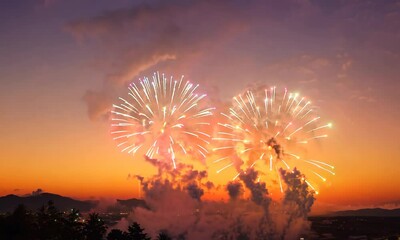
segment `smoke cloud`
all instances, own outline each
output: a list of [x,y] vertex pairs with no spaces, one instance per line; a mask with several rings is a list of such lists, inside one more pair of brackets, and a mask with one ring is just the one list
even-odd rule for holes
[[204,190],[200,188],[199,187],[198,185],[194,183],[191,183],[186,186],[186,191],[187,189],[188,193],[192,198],[198,200],[199,202],[201,198],[204,193]]
[[315,199],[313,193],[313,191],[309,191],[307,183],[304,181],[304,177],[296,168],[291,172],[281,169],[280,170],[283,180],[286,184],[287,188],[285,192],[283,202],[283,206],[284,212],[286,217],[283,229],[283,234],[289,238],[294,238],[300,232],[304,229],[308,229],[310,227],[310,223],[307,220],[307,216],[311,210],[313,204]]
[[[175,239],[293,239],[307,232],[310,226],[306,219],[314,200],[313,193],[304,181],[304,177],[296,168],[291,172],[279,170],[286,187],[281,201],[273,201],[270,197],[265,183],[259,180],[257,170],[249,169],[241,174],[238,180],[230,182],[224,187],[231,201],[219,201],[203,200],[204,193],[208,190],[214,188],[214,184],[208,179],[207,172],[194,169],[194,165],[178,164],[176,169],[172,168],[170,164],[154,159],[147,158],[145,159],[159,169],[154,176],[147,178],[136,176],[141,182],[144,194],[144,199],[148,208],[136,207],[127,220],[131,222],[135,221],[140,223],[151,236],[155,237],[160,231],[165,230]],[[245,196],[246,191],[249,195],[249,200]]]
[[240,182],[229,182],[226,187],[227,190],[229,195],[230,199],[235,200],[242,194],[242,186]]
[[240,175],[240,179],[244,182],[245,186],[251,191],[251,200],[257,204],[258,205],[263,205],[267,208],[271,200],[271,199],[267,197],[268,195],[268,191],[266,188],[266,184],[263,182],[256,182],[256,180],[258,176],[258,172],[252,168],[249,168],[245,173]]

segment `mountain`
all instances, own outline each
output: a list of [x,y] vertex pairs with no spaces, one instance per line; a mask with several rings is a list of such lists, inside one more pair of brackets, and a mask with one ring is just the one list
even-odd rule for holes
[[147,208],[148,210],[148,207],[145,202],[145,201],[140,199],[132,198],[133,199],[129,199],[123,200],[117,199],[117,202],[121,205],[131,208],[141,207],[143,208]]
[[55,205],[59,210],[64,211],[73,208],[79,209],[82,212],[88,211],[97,205],[97,202],[93,201],[81,201],[51,193],[42,193],[35,195],[23,196],[11,195],[7,195],[0,198],[0,212],[11,212],[20,204],[25,205],[28,209],[35,210],[46,204],[50,201],[53,201]]
[[342,211],[338,211],[330,214],[330,216],[348,216],[377,217],[400,217],[400,208],[394,209],[393,209],[372,208],[368,209],[348,210]]

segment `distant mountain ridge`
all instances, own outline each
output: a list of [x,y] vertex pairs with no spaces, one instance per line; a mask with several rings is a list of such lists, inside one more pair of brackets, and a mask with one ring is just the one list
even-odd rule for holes
[[64,211],[69,209],[74,208],[78,209],[83,212],[88,211],[93,208],[97,205],[97,201],[82,201],[50,193],[41,193],[36,195],[22,196],[12,195],[12,194],[0,197],[0,212],[11,212],[20,204],[25,205],[28,209],[35,210],[48,203],[49,201],[53,201],[55,205],[59,210]]
[[[36,194],[21,196],[14,195],[12,194],[0,197],[0,213],[13,212],[16,207],[20,204],[24,205],[29,209],[34,211],[45,205],[50,201],[53,201],[57,209],[64,211],[74,208],[80,210],[81,212],[85,212],[89,211],[97,206],[99,202],[95,201],[88,200],[84,201],[78,200],[63,196],[51,193],[40,192]],[[129,211],[133,208],[140,207],[144,208],[148,208],[144,200],[140,199],[132,198],[124,200],[117,199],[117,204],[108,206],[108,210],[120,211],[122,206],[123,211]]]
[[371,208],[370,208],[367,209],[349,210],[333,212],[334,213],[329,214],[329,216],[351,216],[370,217],[400,217],[400,208],[394,209]]
[[129,208],[133,208],[140,207],[148,209],[148,207],[145,201],[141,199],[131,198],[133,199],[120,200],[122,199],[117,199],[117,203],[118,203]]
[[[78,200],[51,193],[41,193],[27,196],[18,196],[12,194],[0,197],[0,213],[9,212],[13,212],[16,207],[20,204],[24,205],[29,209],[36,210],[50,201],[53,201],[58,210],[65,211],[73,208],[78,209],[82,212],[86,212],[94,208],[98,205],[98,201],[87,200],[85,201]],[[394,209],[372,208],[365,209],[348,210],[332,212],[326,216],[338,217],[343,216],[378,217],[400,217],[400,208]],[[124,210],[129,210],[137,207],[148,208],[145,201],[141,199],[132,198],[124,200],[117,199],[118,204],[127,208]]]

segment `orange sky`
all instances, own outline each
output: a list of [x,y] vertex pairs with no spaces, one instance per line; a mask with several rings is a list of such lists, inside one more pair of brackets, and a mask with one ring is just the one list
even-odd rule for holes
[[[127,176],[136,174],[149,175],[156,170],[137,155],[135,160],[130,156],[119,152],[110,136],[108,123],[104,122],[92,123],[82,112],[83,116],[73,117],[61,116],[41,122],[39,121],[27,126],[25,122],[6,122],[5,125],[13,124],[13,128],[3,129],[1,145],[9,147],[2,149],[2,158],[11,160],[1,162],[2,173],[0,177],[1,185],[0,194],[26,194],[40,187],[46,191],[85,199],[93,197],[98,198],[126,198],[138,196],[138,182]],[[319,185],[320,193],[317,197],[316,206],[327,204],[350,206],[370,206],[377,204],[394,202],[400,198],[400,194],[395,186],[399,183],[395,157],[400,155],[395,136],[400,133],[390,126],[395,123],[387,122],[387,128],[379,127],[380,119],[371,117],[369,122],[361,121],[370,113],[356,112],[351,117],[357,124],[347,123],[342,114],[333,114],[331,119],[335,119],[333,128],[328,139],[324,139],[319,158],[335,165],[336,176],[330,176],[327,182]],[[217,182],[222,183],[232,177],[228,174],[220,174]],[[218,170],[211,164],[209,172]],[[24,113],[20,113],[16,118],[23,118]],[[377,114],[385,109],[376,109]],[[216,174],[210,173],[215,180]],[[370,140],[373,135],[374,141]],[[75,125],[77,120],[79,124]]]
[[[107,102],[126,90],[125,84],[144,75],[150,76],[156,69],[178,77],[183,74],[193,81],[198,82],[212,98],[226,101],[253,83],[287,87],[311,98],[319,108],[322,118],[334,123],[334,127],[316,155],[321,159],[335,165],[336,176],[330,177],[326,184],[321,184],[315,208],[324,209],[399,204],[400,196],[398,170],[400,166],[399,117],[399,77],[400,50],[395,39],[399,40],[399,6],[387,4],[361,7],[354,3],[342,4],[338,6],[319,6],[303,1],[298,10],[284,10],[277,4],[264,5],[258,2],[247,5],[243,8],[223,2],[211,7],[208,2],[176,7],[160,5],[157,13],[151,11],[126,19],[123,11],[140,12],[140,3],[131,4],[121,0],[112,4],[102,0],[95,8],[76,1],[65,2],[59,1],[44,6],[33,1],[26,5],[11,3],[0,10],[6,20],[0,26],[3,36],[0,40],[2,55],[0,59],[0,147],[0,195],[29,193],[39,188],[45,191],[80,198],[125,198],[138,196],[138,182],[127,178],[129,174],[150,174],[155,170],[138,156],[134,159],[119,152],[109,134],[109,124],[103,115],[109,106]],[[206,20],[201,16],[206,10],[209,16]],[[107,15],[106,10],[115,11],[113,15]],[[219,9],[225,9],[223,16],[219,15]],[[103,19],[95,18],[104,13]]]

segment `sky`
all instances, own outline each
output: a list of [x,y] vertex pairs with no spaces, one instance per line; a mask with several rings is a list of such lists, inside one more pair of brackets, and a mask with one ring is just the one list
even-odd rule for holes
[[323,118],[332,122],[334,127],[317,152],[319,158],[334,165],[336,174],[321,186],[314,208],[324,209],[372,206],[396,207],[400,202],[398,171],[400,164],[399,118],[400,88],[400,1],[323,1],[303,0],[277,1],[205,0],[139,1],[117,0],[15,0],[0,2],[0,150],[0,195],[29,193],[39,188],[46,191],[79,198],[126,198],[139,196],[138,183],[132,176],[139,173],[151,175],[155,170],[145,161],[120,153],[110,135],[108,116],[111,106],[119,94],[125,93],[127,84],[159,71],[178,78],[182,75],[199,84],[214,102],[230,102],[231,97],[256,84],[290,88],[313,100]]

